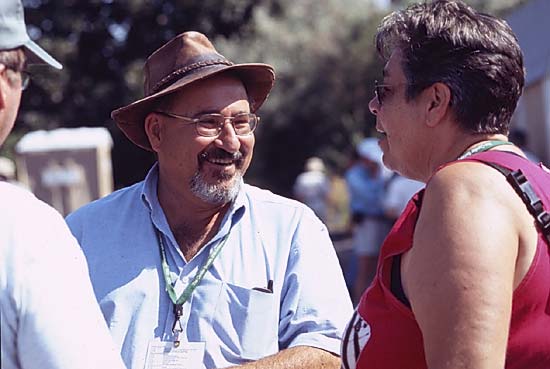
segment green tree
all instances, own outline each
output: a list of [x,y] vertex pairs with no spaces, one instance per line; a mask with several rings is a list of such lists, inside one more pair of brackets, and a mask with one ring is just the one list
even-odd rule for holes
[[217,39],[217,44],[228,54],[241,61],[262,60],[274,65],[277,72],[276,86],[268,101],[261,111],[263,122],[259,130],[254,162],[249,174],[249,180],[289,196],[295,176],[300,172],[307,157],[315,155],[323,158],[336,173],[345,168],[357,142],[374,131],[374,117],[368,112],[368,102],[372,96],[373,82],[380,72],[381,65],[373,50],[373,35],[381,15],[373,11],[368,1],[358,2],[349,0],[305,0],[299,1],[285,0],[280,2],[281,10],[277,17],[273,17],[261,7],[255,9],[254,23],[255,31],[252,37],[233,37],[225,41]]
[[108,127],[114,139],[113,160],[116,187],[120,187],[140,180],[153,161],[152,155],[132,145],[114,125],[109,117],[110,111],[142,97],[142,65],[148,55],[178,33],[188,30],[198,30],[212,37],[219,35],[226,37],[253,32],[249,26],[254,8],[264,3],[257,0],[203,0],[199,1],[167,0],[24,0],[27,21],[31,37],[38,38],[40,43],[63,63],[65,68],[59,72],[44,69],[37,73],[30,87],[24,94],[21,110],[14,135],[3,149],[4,154],[10,151],[18,137],[30,130],[85,126],[103,126]]
[[[345,168],[357,142],[363,137],[374,134],[374,117],[367,111],[375,79],[380,77],[382,66],[375,53],[373,39],[377,24],[387,10],[377,9],[371,0],[86,0],[24,0],[30,35],[64,63],[64,71],[40,70],[25,94],[15,133],[3,147],[2,154],[10,153],[17,138],[29,130],[84,126],[106,126],[114,138],[113,161],[116,187],[122,187],[142,179],[155,158],[151,154],[132,145],[109,118],[110,111],[142,97],[142,67],[146,56],[177,34],[186,30],[198,30],[209,36],[220,51],[236,62],[265,62],[275,66],[277,73],[276,87],[260,113],[263,121],[258,133],[255,160],[246,180],[289,195],[290,189],[306,158],[314,155],[322,157],[336,173]],[[488,11],[501,11],[522,0],[470,0],[472,4]]]

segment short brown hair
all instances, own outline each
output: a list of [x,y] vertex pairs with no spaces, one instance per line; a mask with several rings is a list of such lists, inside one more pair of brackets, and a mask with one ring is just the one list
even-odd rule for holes
[[[0,64],[5,65],[8,71],[19,73],[25,69],[26,61],[26,57],[22,47],[17,48],[9,50],[0,50]],[[8,78],[11,84],[15,83],[14,75],[12,73],[8,73]]]
[[504,20],[478,12],[460,0],[437,0],[432,2],[415,4],[406,9],[392,13],[383,20],[376,36],[376,45],[379,53],[386,61],[394,49],[399,49],[403,56],[402,66],[408,83],[407,96],[409,100],[415,98],[427,87],[437,82],[445,83],[452,91],[451,106],[457,120],[464,129],[473,133],[508,133],[511,118],[523,89],[524,83],[524,72],[523,57],[517,40],[512,30]]

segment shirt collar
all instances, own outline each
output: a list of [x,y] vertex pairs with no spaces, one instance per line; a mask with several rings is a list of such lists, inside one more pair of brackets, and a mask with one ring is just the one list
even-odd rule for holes
[[141,192],[141,199],[149,211],[153,211],[154,204],[158,204],[157,190],[158,178],[158,162],[156,162],[149,171],[144,181]]
[[[143,183],[141,194],[141,199],[151,214],[152,221],[157,228],[167,234],[170,234],[168,224],[161,206],[159,202],[157,193],[158,177],[158,162],[156,162],[149,171]],[[241,219],[245,212],[247,201],[246,186],[241,178],[240,190],[225,216],[220,227],[221,232],[213,239],[217,239],[220,233],[225,234]]]

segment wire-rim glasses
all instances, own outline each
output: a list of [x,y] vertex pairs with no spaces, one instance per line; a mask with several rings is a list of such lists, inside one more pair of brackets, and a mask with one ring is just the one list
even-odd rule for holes
[[227,117],[221,114],[211,113],[213,114],[204,114],[196,118],[192,118],[164,111],[156,111],[154,112],[171,118],[189,122],[187,124],[194,124],[196,133],[201,136],[206,137],[217,137],[221,132],[226,122],[229,121],[233,128],[237,136],[246,136],[253,133],[260,121],[260,117],[252,113],[241,113],[231,117]]
[[391,86],[392,85],[380,83],[376,80],[373,82],[375,83],[375,87],[374,91],[377,101],[380,106],[383,104],[384,99],[386,96]]
[[31,78],[31,74],[28,72],[24,70],[19,70],[16,68],[12,66],[2,63],[0,63],[1,64],[5,66],[5,68],[20,74],[21,86],[21,90],[26,90],[30,83]]
[[378,105],[381,106],[388,95],[389,94],[398,87],[403,86],[418,86],[419,84],[418,83],[414,83],[404,82],[391,85],[392,84],[386,84],[380,83],[376,80],[373,82],[375,83],[375,87],[374,92],[377,99]]
[[22,90],[26,90],[30,83],[31,78],[31,74],[29,72],[25,71],[20,71],[21,81],[21,88]]

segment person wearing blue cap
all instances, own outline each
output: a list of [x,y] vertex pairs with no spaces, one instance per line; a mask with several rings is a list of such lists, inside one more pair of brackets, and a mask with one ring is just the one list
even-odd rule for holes
[[[2,90],[2,110],[3,118],[0,122],[0,144],[2,144],[13,127],[19,106],[22,91],[28,86],[30,75],[24,70],[26,64],[46,64],[58,69],[62,69],[62,65],[45,51],[41,47],[31,40],[27,32],[24,17],[23,7],[20,1],[6,0],[0,1],[0,72],[6,80],[1,82],[9,82],[6,89]],[[21,86],[16,86],[18,82]]]
[[368,287],[374,276],[379,249],[388,230],[386,219],[384,215],[383,202],[385,194],[385,183],[390,173],[382,164],[382,152],[378,145],[376,137],[368,137],[361,141],[356,148],[357,161],[345,172],[345,177],[350,200],[349,204],[352,217],[353,249],[355,256],[351,261],[355,265],[350,265],[349,270],[354,271],[348,277],[351,286],[353,300],[357,302],[364,290]]
[[[84,256],[60,214],[25,190],[5,182],[0,182],[0,273],[1,369],[67,369],[104,368],[123,369],[124,365],[112,340],[95,299]],[[22,3],[18,0],[0,0],[0,146],[4,142],[15,122],[22,92],[29,80],[24,68],[29,64],[46,64],[58,69],[62,68],[61,64],[31,40],[27,34]]]

